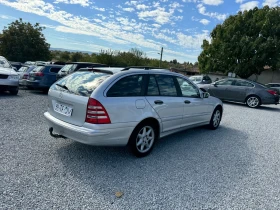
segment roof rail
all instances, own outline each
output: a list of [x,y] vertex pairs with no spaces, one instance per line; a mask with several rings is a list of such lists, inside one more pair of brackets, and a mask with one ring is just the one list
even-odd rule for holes
[[130,66],[125,68],[121,71],[127,71],[125,70],[134,69],[132,68],[137,69],[142,69],[146,70],[157,69],[163,69],[158,67],[144,66]]

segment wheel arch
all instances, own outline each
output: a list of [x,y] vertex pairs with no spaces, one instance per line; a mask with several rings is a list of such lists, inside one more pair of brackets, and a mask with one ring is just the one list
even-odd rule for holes
[[150,123],[155,126],[156,132],[156,136],[158,139],[160,135],[161,127],[160,122],[158,121],[159,120],[153,117],[148,117],[144,119],[137,124],[131,133],[130,136],[130,138],[136,128],[146,123]]

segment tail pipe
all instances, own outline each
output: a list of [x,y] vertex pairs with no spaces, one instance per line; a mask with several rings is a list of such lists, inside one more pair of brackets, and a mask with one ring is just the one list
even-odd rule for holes
[[53,132],[53,128],[51,128],[53,127],[49,128],[50,135],[55,138],[61,138],[66,139],[66,137],[58,134],[54,134]]

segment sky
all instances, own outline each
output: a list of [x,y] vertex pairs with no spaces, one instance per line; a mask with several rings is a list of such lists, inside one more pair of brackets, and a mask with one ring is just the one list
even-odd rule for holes
[[35,0],[0,0],[0,32],[10,23],[15,20],[21,18],[26,22],[39,23],[46,28],[43,32],[48,42],[52,48],[60,48],[84,51],[97,52],[108,49],[122,51],[127,51],[132,48],[136,48],[144,52],[147,57],[160,59],[160,55],[161,47],[163,47],[163,60],[171,60],[176,59],[180,62],[196,62],[197,58],[201,51],[201,45],[204,39],[210,40],[210,32],[214,29],[217,24],[221,24],[230,15],[234,15],[239,11],[249,10],[257,6],[261,8],[266,5],[271,7],[280,6],[280,0],[260,0],[256,1],[242,0],[156,0],[152,1],[144,0],[125,1],[119,0]]

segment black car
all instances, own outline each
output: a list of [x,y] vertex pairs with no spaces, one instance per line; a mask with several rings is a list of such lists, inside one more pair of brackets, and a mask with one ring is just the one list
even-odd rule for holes
[[93,67],[108,67],[108,65],[96,63],[86,62],[68,62],[70,63],[66,63],[64,67],[59,71],[56,77],[57,80],[63,77],[80,69],[80,68]]

